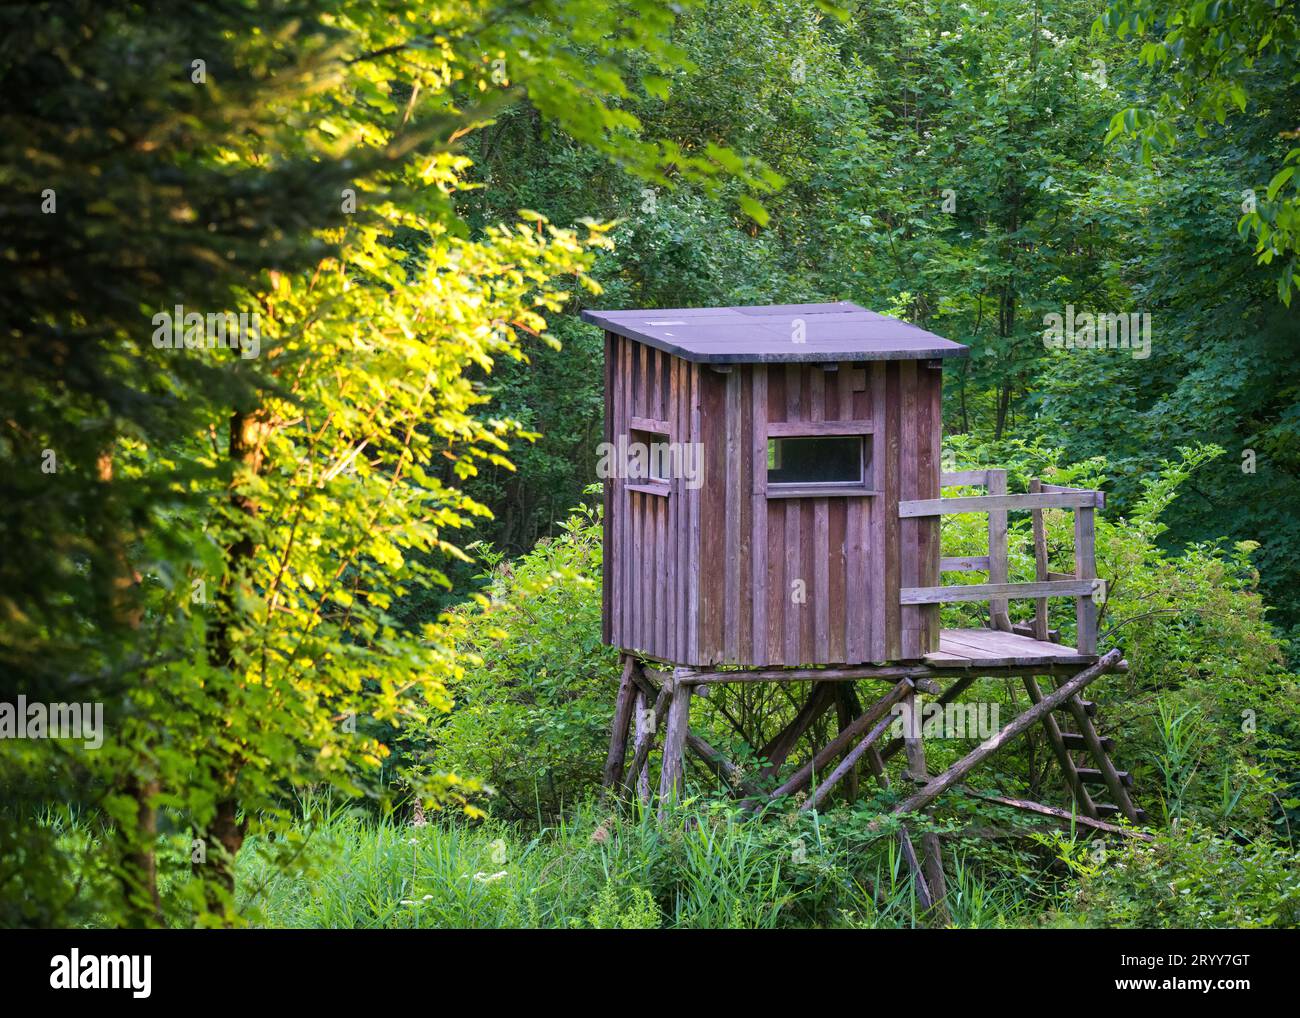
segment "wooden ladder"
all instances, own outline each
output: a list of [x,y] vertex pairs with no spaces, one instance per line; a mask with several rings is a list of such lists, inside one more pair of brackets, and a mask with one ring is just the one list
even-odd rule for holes
[[[1043,718],[1044,730],[1080,812],[1093,819],[1103,819],[1120,814],[1135,824],[1144,824],[1148,820],[1145,811],[1135,806],[1129,793],[1132,783],[1131,773],[1117,769],[1109,755],[1115,748],[1115,740],[1099,736],[1092,719],[1096,713],[1096,705],[1076,695],[1068,699],[1063,709],[1072,717],[1077,731],[1063,731],[1051,712]],[[1034,676],[1024,676],[1024,685],[1033,703],[1038,704],[1044,697]],[[1095,802],[1088,789],[1089,785],[1103,785],[1113,800],[1110,804]],[[1089,757],[1095,766],[1082,766],[1076,756],[1085,759]]]

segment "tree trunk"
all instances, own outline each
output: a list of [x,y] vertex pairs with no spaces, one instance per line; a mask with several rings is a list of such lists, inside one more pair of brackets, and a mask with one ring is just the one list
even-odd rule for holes
[[[228,920],[227,905],[233,906],[235,879],[235,862],[245,836],[246,822],[238,822],[237,784],[243,761],[236,753],[230,759],[213,763],[209,778],[217,794],[213,818],[199,833],[206,846],[205,862],[197,863],[196,873],[204,880],[206,905],[209,911]],[[212,630],[210,647],[214,664],[233,673],[241,667],[235,656],[233,634],[238,610],[236,605],[238,588],[247,581],[247,572],[257,549],[252,537],[246,531],[228,548],[226,573],[217,598],[217,618]],[[229,455],[235,470],[235,478],[229,498],[232,506],[251,521],[257,516],[259,509],[256,499],[240,490],[240,475],[245,472],[257,475],[262,470],[263,441],[269,426],[253,411],[235,411],[230,420]]]

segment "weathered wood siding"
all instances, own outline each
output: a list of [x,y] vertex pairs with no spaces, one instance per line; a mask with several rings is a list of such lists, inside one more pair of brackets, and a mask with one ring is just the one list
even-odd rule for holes
[[[605,642],[641,652],[664,661],[687,663],[697,655],[697,630],[693,623],[698,613],[698,500],[680,477],[673,477],[668,495],[635,490],[624,477],[606,479],[604,610]],[[606,333],[607,415],[605,441],[615,444],[631,430],[633,417],[664,422],[671,442],[692,442],[699,415],[694,410],[700,367],[640,343]]]
[[[938,610],[936,605],[899,605],[899,587],[938,584],[938,521],[934,518],[898,519],[898,500],[940,497],[941,371],[924,361],[844,362],[829,371],[817,364],[737,365],[725,373],[685,361],[618,335],[607,334],[607,442],[626,434],[633,417],[667,421],[671,441],[703,444],[704,484],[694,492],[677,476],[666,496],[631,490],[621,477],[606,482],[605,639],[614,645],[683,665],[793,666],[803,664],[853,664],[915,659],[938,648]],[[769,497],[766,486],[768,424],[815,425],[826,421],[871,425],[869,478],[876,493],[809,497]]]

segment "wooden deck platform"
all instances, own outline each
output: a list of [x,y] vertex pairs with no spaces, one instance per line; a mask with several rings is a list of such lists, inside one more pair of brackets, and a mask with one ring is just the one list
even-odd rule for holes
[[988,629],[950,630],[941,630],[940,651],[925,656],[924,662],[932,667],[971,669],[999,667],[1068,666],[1085,666],[1097,660],[1097,655],[1080,654],[1077,649],[1008,632]]

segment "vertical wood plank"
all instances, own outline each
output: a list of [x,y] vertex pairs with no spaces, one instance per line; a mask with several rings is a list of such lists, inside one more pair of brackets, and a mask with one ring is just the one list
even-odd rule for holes
[[870,498],[845,499],[844,569],[845,573],[844,620],[845,664],[859,664],[869,660],[870,633],[870,612],[866,593],[868,562],[865,535]]
[[811,660],[818,663],[829,663],[833,660],[830,647],[830,557],[829,534],[829,507],[827,498],[813,499],[813,546],[812,563],[815,594],[813,607],[814,625],[814,647]]
[[[989,583],[1008,583],[1008,514],[1006,510],[993,510],[988,513],[989,573]],[[989,604],[990,628],[1010,631],[1010,625],[1007,599],[992,599]],[[1005,470],[988,470],[987,475],[987,491],[989,495],[1007,495],[1007,475]]]
[[648,401],[650,410],[647,416],[657,419],[663,419],[664,415],[662,409],[662,359],[665,355],[660,349],[654,348],[651,353],[651,364],[650,397]]
[[785,411],[784,420],[792,422],[806,419],[804,415],[803,382],[804,366],[796,363],[785,364]]
[[700,366],[692,362],[689,366],[689,403],[688,414],[693,441],[701,443],[702,471],[704,481],[700,488],[690,492],[688,497],[690,516],[688,539],[689,553],[689,663],[694,664],[702,663],[700,656],[700,636],[702,621],[700,617],[700,573],[702,566],[700,536],[700,508],[703,493],[710,483],[710,477],[717,466],[710,461],[701,426],[700,409]]
[[[917,364],[914,360],[898,361],[900,407],[899,486],[899,499],[917,498],[920,447]],[[899,521],[899,550],[900,586],[911,587],[920,585],[919,560],[919,525],[915,517]],[[901,608],[902,657],[911,659],[923,656],[920,635],[922,618],[920,607],[908,605]]]
[[[1075,509],[1075,539],[1076,577],[1080,579],[1096,579],[1095,552],[1094,509]],[[1097,603],[1090,594],[1076,599],[1077,623],[1077,648],[1081,654],[1095,654],[1097,650]]]
[[786,636],[790,616],[788,587],[786,583],[786,505],[793,505],[795,500],[779,499],[767,501],[768,539],[767,610],[768,628],[767,632],[768,660],[769,665],[778,665],[785,661]]
[[799,646],[800,660],[796,663],[807,664],[816,663],[815,609],[817,566],[815,558],[814,531],[814,504],[812,499],[797,499],[798,523],[800,538],[800,577],[804,582],[803,591],[806,600],[800,607],[799,620]]
[[786,420],[786,379],[787,373],[786,366],[773,364],[764,368],[766,379],[768,410],[768,421],[773,422]]
[[[681,479],[678,486],[679,497],[676,507],[677,518],[678,604],[678,620],[679,624],[675,663],[690,662],[690,638],[694,623],[689,600],[690,576],[693,565],[690,553],[690,501],[692,493]],[[679,358],[675,361],[676,373],[675,397],[677,401],[676,418],[684,442],[693,443],[694,437],[690,423],[689,400],[689,364]],[[697,468],[702,469],[702,458],[696,462]],[[692,455],[699,455],[697,449]]]
[[828,600],[827,604],[828,624],[827,663],[842,664],[847,662],[846,643],[847,596],[846,581],[846,560],[847,518],[850,504],[861,499],[836,498],[828,500],[828,552],[826,569],[828,576]]
[[785,530],[785,579],[782,599],[784,606],[784,640],[783,657],[779,663],[789,666],[801,664],[800,651],[801,622],[806,608],[807,585],[802,573],[800,538],[801,514],[801,500],[784,500]]
[[753,596],[752,601],[753,665],[766,665],[770,660],[767,643],[768,557],[766,480],[767,470],[767,385],[768,369],[766,365],[754,365],[752,377],[752,465],[753,473],[751,563]]
[[816,365],[805,365],[804,369],[808,382],[809,397],[806,418],[811,421],[818,422],[826,420],[825,409],[826,396],[825,391],[825,372]]
[[[833,559],[838,548],[840,552],[832,573],[832,599],[835,610],[832,615],[832,645],[842,663],[859,663],[865,660],[867,613],[863,597],[865,593],[863,551],[862,515],[867,498],[842,499],[842,521],[833,521],[831,540]],[[854,372],[852,362],[840,362],[835,373],[834,419],[845,421],[862,420],[855,415],[853,385]],[[864,457],[869,463],[871,436],[867,436]]]
[[670,613],[669,586],[668,506],[669,498],[654,496],[657,533],[656,534],[656,566],[657,580],[655,584],[656,621],[655,628],[655,655],[662,660],[672,660],[668,644],[668,621]]
[[885,606],[886,656],[888,660],[901,660],[902,654],[900,587],[900,534],[898,510],[900,487],[899,469],[900,455],[900,410],[901,406],[899,361],[885,362],[885,445],[883,489],[884,494],[880,508],[883,513],[885,572],[884,592]]
[[[602,643],[609,645],[614,643],[614,615],[615,607],[612,600],[612,580],[615,557],[612,553],[612,537],[613,519],[611,515],[613,483],[610,478],[602,478],[602,498],[603,516],[602,539]],[[614,424],[614,407],[617,396],[612,364],[613,346],[612,335],[607,329],[604,334],[604,358],[603,365],[604,387],[603,441],[608,444],[612,439]]]
[[736,664],[739,659],[739,638],[741,601],[740,582],[742,564],[741,545],[741,460],[742,410],[741,387],[742,375],[738,367],[725,375],[725,473],[723,533],[726,551],[723,564],[724,590],[721,649],[723,661]]
[[[803,662],[800,636],[807,607],[806,600],[810,593],[807,578],[803,571],[801,548],[801,499],[785,500],[785,577],[783,595],[785,610],[785,627],[784,656],[780,663],[790,667]],[[785,370],[786,421],[802,421],[802,384],[803,366],[799,364],[786,364]]]
[[886,549],[887,537],[885,521],[889,512],[885,488],[886,464],[888,457],[888,430],[886,370],[886,362],[873,362],[866,367],[869,372],[869,411],[873,426],[872,444],[873,454],[872,466],[873,488],[880,494],[864,500],[868,540],[868,571],[867,594],[870,619],[868,657],[872,662],[883,662],[889,660],[888,627],[887,553]]
[[752,664],[754,658],[752,632],[754,589],[751,563],[754,556],[753,477],[755,466],[750,454],[753,447],[753,384],[754,364],[739,369],[741,398],[740,413],[739,470],[739,484],[735,496],[739,504],[740,522],[739,570],[738,637],[738,663]]
[[[924,421],[921,441],[917,499],[939,498],[941,494],[940,481],[942,446],[942,368],[925,366],[918,369],[920,388],[918,401]],[[918,518],[918,575],[922,586],[938,586],[940,582],[939,566],[941,525],[938,517]],[[940,634],[940,605],[921,605],[922,641],[921,654],[938,651]]]
[[649,404],[648,394],[650,389],[649,370],[649,356],[650,348],[646,344],[638,343],[637,379],[634,415],[648,417],[653,416],[652,410]]
[[[621,519],[619,523],[620,551],[618,579],[620,594],[620,624],[622,628],[620,646],[625,649],[631,649],[635,644],[632,574],[634,559],[632,505],[631,493],[627,489],[627,478],[620,476],[618,483],[620,498]],[[619,431],[616,441],[626,442],[628,431],[628,422],[632,397],[632,342],[622,337],[619,342],[621,384],[619,405],[620,409]]]
[[709,465],[708,478],[702,491],[700,532],[701,646],[701,662],[710,665],[720,663],[724,654],[725,609],[729,578],[727,563],[728,551],[727,496],[730,479],[728,456],[728,385],[735,372],[723,376],[706,367],[700,371],[700,417]]
[[[677,664],[678,598],[678,545],[676,528],[681,496],[682,470],[676,470],[669,480],[669,497],[665,499],[663,549],[665,600],[663,646],[664,660]],[[676,396],[675,375],[677,358],[666,355],[664,363],[664,377],[663,388],[664,398],[663,415],[669,426],[669,440],[674,443],[681,443],[681,434],[676,419]]]
[[[1049,565],[1043,509],[1036,508],[1031,511],[1032,531],[1035,560],[1035,578],[1039,581],[1049,580]],[[1034,638],[1044,642],[1049,641],[1048,599],[1044,598],[1035,600],[1035,612],[1033,622]],[[1029,483],[1029,492],[1035,494],[1041,492],[1042,483],[1040,479],[1034,478]]]

